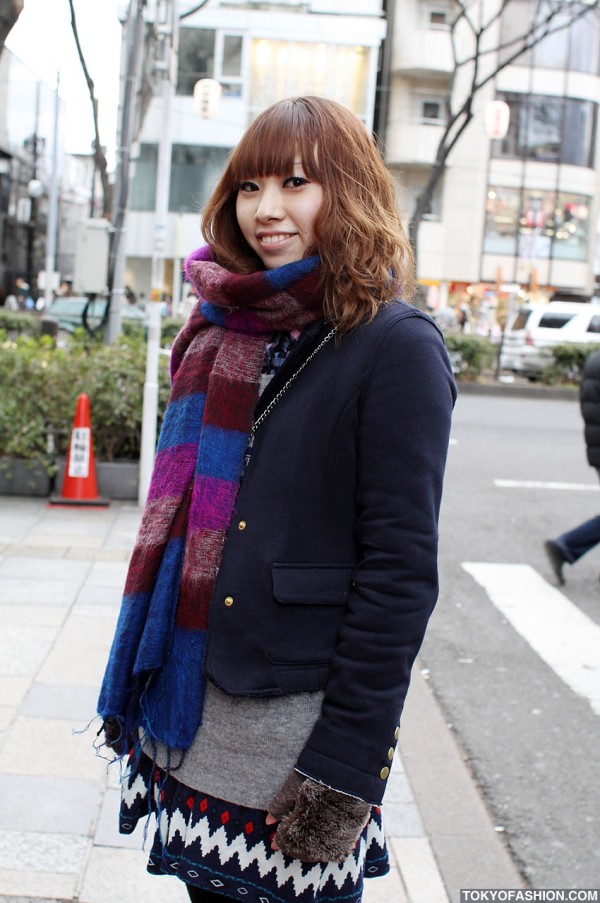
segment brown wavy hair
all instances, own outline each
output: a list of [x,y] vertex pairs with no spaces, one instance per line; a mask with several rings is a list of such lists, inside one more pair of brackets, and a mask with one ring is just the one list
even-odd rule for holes
[[226,168],[205,209],[202,226],[203,237],[212,247],[219,263],[234,272],[247,273],[262,267],[262,262],[245,241],[236,219],[236,198],[241,181],[254,177],[290,175],[299,152],[305,176],[323,186],[323,201],[313,225],[316,246],[307,253],[319,253],[322,262],[325,314],[343,333],[374,316],[379,306],[401,294],[404,300],[411,300],[414,284],[414,261],[412,251],[397,210],[394,183],[375,142],[359,119],[339,103],[312,95],[280,101],[261,113],[252,123],[230,156]]

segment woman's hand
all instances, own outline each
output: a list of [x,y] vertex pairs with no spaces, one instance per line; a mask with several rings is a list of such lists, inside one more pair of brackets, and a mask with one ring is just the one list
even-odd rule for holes
[[280,822],[272,843],[272,850],[280,850],[288,856],[307,862],[341,861],[353,850],[369,818],[371,806],[362,800],[334,790],[309,778],[304,778],[296,772],[292,772],[273,799],[269,803],[266,823],[270,825]]

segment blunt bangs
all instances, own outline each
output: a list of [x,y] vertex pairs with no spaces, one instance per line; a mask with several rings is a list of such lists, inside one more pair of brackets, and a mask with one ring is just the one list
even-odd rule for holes
[[254,177],[282,176],[292,174],[293,165],[300,155],[304,172],[312,180],[321,181],[317,159],[318,123],[306,105],[300,101],[292,99],[278,104],[258,116],[253,122],[231,156],[228,169],[231,190],[235,191],[242,180]]

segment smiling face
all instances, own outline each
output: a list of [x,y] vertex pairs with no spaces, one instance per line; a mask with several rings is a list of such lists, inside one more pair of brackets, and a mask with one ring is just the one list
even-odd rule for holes
[[318,182],[308,179],[303,170],[301,160],[295,159],[291,174],[255,177],[241,181],[238,190],[236,200],[236,215],[238,224],[247,243],[263,262],[265,268],[270,269],[302,259],[315,247],[313,224],[323,201],[323,188]]

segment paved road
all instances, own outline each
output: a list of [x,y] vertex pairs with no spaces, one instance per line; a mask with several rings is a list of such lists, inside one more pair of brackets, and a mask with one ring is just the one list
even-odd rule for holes
[[456,409],[442,520],[442,593],[422,654],[431,683],[469,759],[498,825],[503,827],[512,852],[533,887],[545,888],[600,888],[600,630],[600,550],[594,550],[567,573],[567,586],[556,590],[541,543],[599,512],[598,478],[585,461],[581,422],[577,402],[461,395]]

